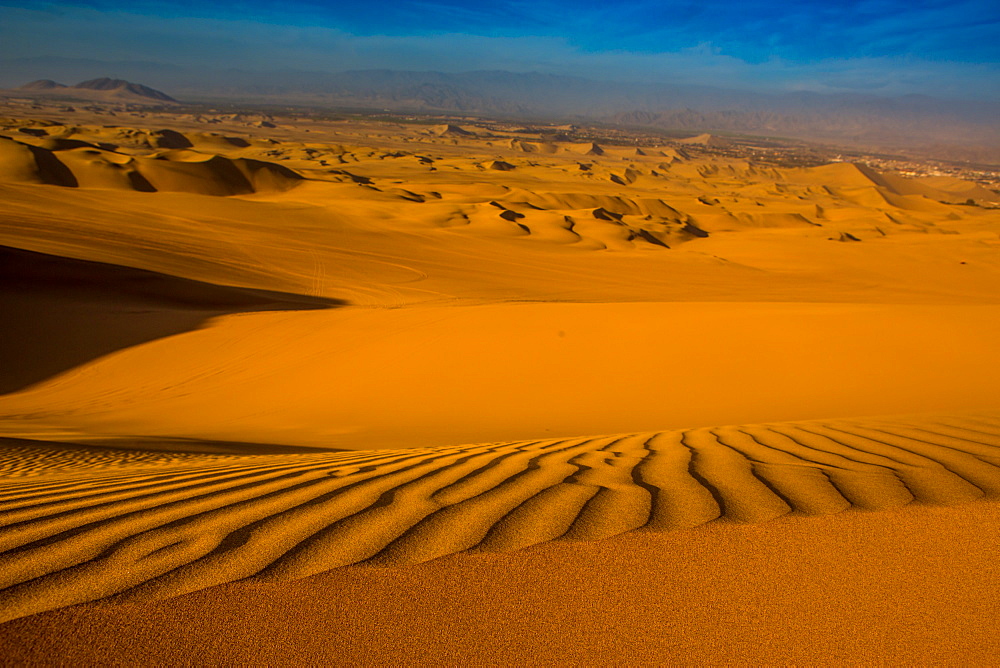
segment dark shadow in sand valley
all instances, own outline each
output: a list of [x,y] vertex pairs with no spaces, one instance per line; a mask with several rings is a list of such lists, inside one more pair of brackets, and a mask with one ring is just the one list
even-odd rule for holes
[[335,299],[218,285],[125,266],[76,259],[0,246],[0,393],[15,392],[104,355],[145,342],[197,329],[213,317],[242,312],[331,308],[346,303]]

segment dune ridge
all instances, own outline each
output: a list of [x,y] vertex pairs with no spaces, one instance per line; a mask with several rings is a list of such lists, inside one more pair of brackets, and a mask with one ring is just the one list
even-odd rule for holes
[[756,523],[791,514],[814,516],[850,511],[877,511],[913,504],[951,505],[1000,496],[1000,414],[807,421],[619,435],[412,449],[276,455],[227,455],[166,452],[125,455],[123,450],[94,448],[64,449],[55,463],[42,455],[52,445],[23,439],[0,443],[6,458],[27,463],[4,470],[0,491],[2,561],[0,603],[3,621],[93,600],[144,601],[162,599],[241,579],[289,580],[360,562],[381,566],[412,564],[463,551],[511,551],[554,540],[593,541],[635,530],[662,531],[694,527],[713,521]]
[[[687,605],[704,613],[694,628],[708,647],[732,640],[699,591],[748,623],[755,644],[777,622],[795,628],[795,644],[841,648],[857,627],[890,636],[881,607],[856,604],[884,574],[882,557],[953,596],[951,607],[930,595],[905,608],[917,619],[995,606],[988,529],[1000,490],[1000,414],[995,399],[1000,346],[999,194],[979,175],[915,178],[861,164],[772,159],[711,137],[631,144],[599,132],[547,131],[463,120],[461,125],[234,114],[172,114],[122,109],[109,116],[68,110],[44,119],[0,118],[0,308],[5,346],[0,352],[0,616],[8,633],[22,633],[35,657],[71,657],[58,640],[90,652],[87,635],[45,632],[51,620],[110,610],[114,661],[121,661],[119,635],[150,613],[156,637],[194,655],[213,643],[228,652],[237,634],[258,652],[271,636],[262,618],[298,619],[372,648],[385,664],[389,644],[427,636],[416,621],[456,635],[446,616],[470,622],[469,642],[493,635],[488,597],[526,597],[524,636],[550,643],[534,614],[558,614],[558,632],[602,646],[624,614],[643,637],[612,633],[626,663],[634,647],[662,662]],[[843,625],[817,637],[799,623],[837,598],[833,581],[871,575],[844,594]],[[906,529],[930,514],[938,518],[906,552],[895,549]],[[440,583],[450,577],[472,603],[458,616]],[[760,597],[740,600],[718,586],[723,573]],[[154,610],[186,604],[198,610],[167,623]],[[368,621],[383,604],[394,633],[379,633]],[[271,618],[240,605],[236,591],[260,598]],[[388,593],[375,605],[366,578],[383,579]],[[405,617],[399,604],[417,599],[431,612]],[[649,604],[672,596],[683,604],[670,614]],[[701,571],[688,572],[690,548],[700,549]],[[507,573],[531,562],[524,579],[508,582]],[[501,574],[469,578],[485,562]],[[799,598],[805,567],[813,598]],[[965,560],[934,560],[938,547]],[[319,653],[344,661],[335,642]]]
[[16,182],[74,187],[133,190],[143,192],[186,192],[219,196],[227,196],[289,189],[303,179],[299,174],[281,165],[253,159],[227,157],[180,148],[163,150],[149,156],[133,156],[86,143],[55,145],[52,149],[0,136],[0,178]]
[[0,349],[0,394],[22,389],[56,372],[72,368],[92,358],[145,341],[197,328],[214,316],[243,311],[330,307],[336,301],[293,294],[243,289],[182,279],[177,277],[114,264],[94,262],[0,246],[0,307],[7,321],[4,327],[4,344]]

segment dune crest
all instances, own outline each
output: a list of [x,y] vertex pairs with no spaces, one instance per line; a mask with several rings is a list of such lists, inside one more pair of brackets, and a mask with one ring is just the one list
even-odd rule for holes
[[[49,148],[0,137],[0,178],[7,181],[77,187],[132,190],[145,192],[166,191],[222,196],[288,190],[304,178],[289,168],[269,162],[244,158],[232,158],[180,148],[165,149],[149,156],[133,156],[86,143],[50,142]],[[169,133],[161,133],[161,144],[178,145]]]
[[244,311],[329,307],[338,303],[334,300],[312,298],[307,296],[236,288],[200,282],[108,263],[91,262],[0,246],[0,309],[8,320],[4,326],[5,344],[0,350],[0,394],[14,391],[118,349],[197,328],[213,316]]
[[[808,540],[760,541],[798,526],[811,536],[862,523],[872,532],[905,518],[995,515],[1000,488],[1000,414],[994,397],[1000,353],[1000,177],[950,163],[920,164],[759,138],[699,136],[686,141],[622,130],[458,117],[347,116],[188,107],[140,107],[120,102],[82,107],[13,107],[0,121],[0,296],[5,346],[0,361],[0,621],[56,610],[49,618],[75,618],[65,607],[97,600],[134,605],[92,605],[123,618],[152,602],[208,589],[190,600],[218,601],[237,588],[292,600],[322,617],[339,578],[364,588],[364,574],[395,585],[455,565],[475,604],[488,598],[468,564],[539,562],[530,584],[560,600],[544,609],[568,635],[576,632],[570,609],[605,643],[607,631],[576,594],[594,563],[617,584],[592,587],[615,621],[622,617],[608,591],[624,592],[641,615],[660,617],[657,631],[683,617],[646,604],[670,592],[686,606],[706,589],[728,604],[732,597],[717,587],[723,552],[740,564],[748,543],[787,553],[786,571],[751,566],[777,611],[800,625],[771,587],[804,562],[816,567],[818,588],[836,577],[823,548]],[[716,532],[727,534],[722,549],[708,548],[694,594],[677,594],[683,549]],[[390,618],[404,637],[416,635],[398,616],[397,598],[424,597],[436,625],[441,590],[422,584],[390,591]],[[39,616],[5,628],[30,628],[30,651],[58,656]],[[874,564],[880,555],[858,537],[858,557]],[[543,562],[551,550],[576,567],[567,571]],[[243,631],[252,612],[241,610],[227,622]],[[964,563],[992,568],[988,548]],[[967,545],[971,523],[962,520],[954,545]],[[967,577],[987,601],[990,579]],[[288,581],[362,563],[294,586]],[[848,634],[867,611],[843,617]],[[476,606],[471,622],[496,615]]]

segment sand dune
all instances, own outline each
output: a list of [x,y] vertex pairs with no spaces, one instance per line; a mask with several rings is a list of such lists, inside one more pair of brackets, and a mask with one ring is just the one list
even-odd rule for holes
[[83,448],[46,467],[46,445],[22,441],[3,445],[5,457],[28,464],[8,469],[0,495],[4,518],[0,538],[6,551],[1,570],[4,620],[111,596],[123,601],[156,600],[243,578],[270,580],[294,579],[362,561],[383,566],[417,563],[460,551],[509,551],[552,540],[593,541],[634,530],[663,531],[694,527],[711,521],[763,522],[788,514],[823,515],[853,510],[876,511],[912,504],[957,504],[1000,495],[1000,417],[993,415],[956,417],[786,423],[599,437],[386,451],[257,456],[173,454],[130,456],[119,451]]
[[117,351],[0,399],[0,433],[12,436],[79,434],[108,437],[124,434],[358,449],[420,447],[449,443],[501,441],[809,418],[818,415],[854,415],[991,409],[1000,347],[1000,308],[985,306],[924,306],[726,303],[531,303],[380,307],[346,306],[329,310],[252,312],[217,318],[207,326]]
[[4,344],[0,349],[0,367],[4,368],[0,382],[0,393],[11,392],[119,349],[197,328],[215,316],[247,310],[266,310],[300,308],[320,308],[333,305],[335,301],[280,293],[218,286],[132,268],[49,255],[0,246],[0,307],[5,315]]
[[590,156],[597,156],[604,155],[604,149],[596,143],[590,142],[546,142],[511,140],[509,145],[513,149],[527,153],[548,154],[564,154]]
[[185,192],[221,196],[284,190],[294,186],[303,177],[284,166],[257,160],[241,158],[230,159],[219,155],[207,154],[185,149],[169,149],[147,157],[132,156],[85,143],[81,145],[67,144],[58,145],[53,150],[0,137],[0,175],[13,182],[50,184],[71,187],[124,189],[148,192],[162,191]]
[[706,133],[677,140],[681,144],[710,146],[717,147],[729,145],[730,142],[724,138]]
[[5,181],[27,183],[40,183],[67,186],[77,186],[76,179],[70,170],[52,155],[51,151],[18,142],[4,137],[0,137],[0,177]]
[[451,124],[445,124],[443,125],[435,126],[430,129],[430,132],[435,135],[443,137],[466,137],[475,135],[475,132],[471,132],[457,125]]
[[[389,662],[388,638],[433,636],[393,612],[394,633],[376,635],[343,597],[380,577],[405,589],[379,589],[387,611],[409,603],[443,609],[416,574],[452,577],[470,592],[508,599],[470,576],[479,564],[534,565],[518,591],[545,598],[544,618],[598,581],[630,595],[621,608],[651,631],[621,630],[614,661],[668,659],[679,614],[646,604],[672,594],[691,606],[722,598],[719,570],[764,592],[722,612],[765,630],[792,625],[785,611],[830,605],[822,590],[799,601],[786,574],[803,566],[817,582],[842,576],[846,541],[869,566],[876,556],[867,547],[931,512],[956,546],[979,545],[965,558],[973,610],[988,604],[991,558],[968,518],[990,515],[1000,488],[1000,433],[995,371],[1000,365],[1000,226],[995,192],[955,177],[911,178],[845,162],[797,169],[714,155],[715,137],[640,145],[589,132],[568,136],[484,121],[475,126],[273,117],[260,114],[165,114],[125,111],[114,117],[62,111],[51,119],[0,118],[0,328],[0,610],[10,632],[105,614],[147,616],[171,596],[201,624],[233,601],[269,596],[224,618],[242,630],[295,603],[307,622],[354,619],[374,649],[358,662]],[[565,619],[549,629],[569,645],[608,634],[597,622]],[[56,633],[30,641],[83,664],[105,662]],[[852,635],[841,625],[820,638],[796,635],[805,663]],[[471,605],[462,612],[469,638],[486,637],[491,607]],[[728,647],[716,618],[703,611],[689,637]],[[881,633],[875,606],[847,613],[845,625]],[[597,587],[586,602],[614,627],[622,614]],[[902,556],[923,575],[948,570]],[[157,638],[187,638],[179,621]],[[687,570],[686,556],[698,546],[700,571]],[[927,616],[945,608],[925,601],[913,614]],[[191,661],[165,650],[149,660]],[[853,540],[859,526],[879,540]],[[330,663],[323,651],[302,662]],[[886,656],[856,651],[845,660]],[[924,543],[904,554],[930,554]]]

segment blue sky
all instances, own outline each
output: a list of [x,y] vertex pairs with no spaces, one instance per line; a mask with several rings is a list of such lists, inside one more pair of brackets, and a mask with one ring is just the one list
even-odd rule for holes
[[783,90],[858,91],[887,94],[920,93],[1000,99],[1000,0],[836,0],[828,2],[757,0],[636,0],[631,2],[540,0],[355,0],[351,2],[308,0],[229,2],[158,1],[0,2],[0,58],[55,56],[116,60],[129,59],[221,68],[332,70],[379,68],[456,71],[502,69],[613,78]]

